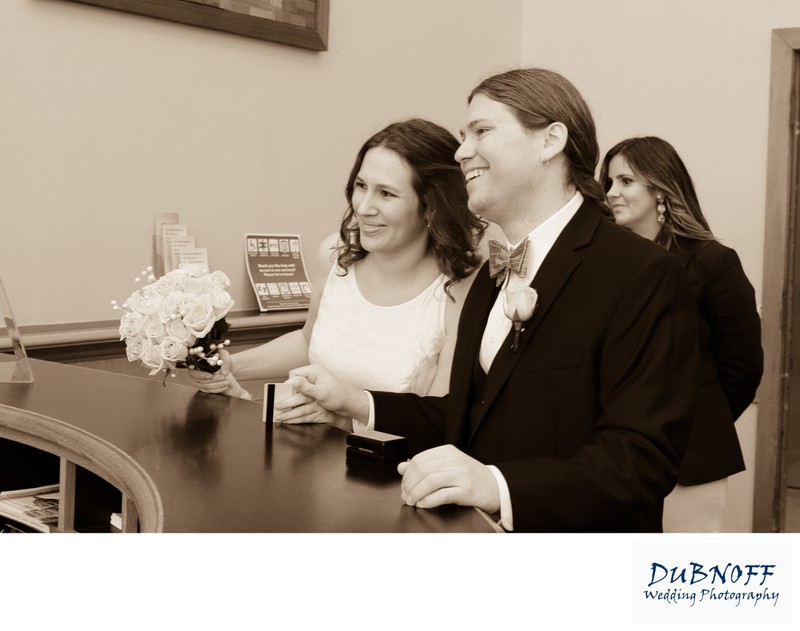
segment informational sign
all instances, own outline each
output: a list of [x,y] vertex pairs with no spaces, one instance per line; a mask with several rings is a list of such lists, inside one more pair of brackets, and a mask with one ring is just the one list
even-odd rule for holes
[[311,287],[306,274],[299,235],[245,234],[245,257],[248,274],[261,311],[303,309],[307,309],[310,303]]

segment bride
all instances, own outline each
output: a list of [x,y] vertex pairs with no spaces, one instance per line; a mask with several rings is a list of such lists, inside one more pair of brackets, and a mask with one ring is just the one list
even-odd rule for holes
[[[454,157],[459,144],[450,132],[431,122],[417,118],[391,124],[368,139],[360,149],[346,186],[347,207],[339,232],[320,246],[320,268],[330,270],[323,282],[314,282],[307,320],[302,329],[288,333],[258,347],[230,355],[223,351],[223,368],[216,373],[189,371],[200,390],[250,398],[238,381],[275,378],[310,363],[318,364],[359,388],[436,395],[446,394],[459,313],[474,273],[483,259],[478,250],[487,224],[468,210],[465,180]],[[286,422],[327,422],[332,414],[311,400],[276,419]]]

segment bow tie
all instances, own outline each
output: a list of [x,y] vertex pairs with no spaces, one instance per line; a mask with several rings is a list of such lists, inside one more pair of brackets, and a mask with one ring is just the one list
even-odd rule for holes
[[495,278],[498,287],[504,282],[506,275],[502,273],[507,269],[524,278],[527,270],[527,260],[529,244],[529,240],[527,238],[512,250],[504,246],[498,241],[491,239],[489,242],[489,271],[490,277]]

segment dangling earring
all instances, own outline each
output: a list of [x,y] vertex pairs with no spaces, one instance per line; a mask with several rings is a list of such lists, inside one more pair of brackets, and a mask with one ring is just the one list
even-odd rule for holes
[[666,209],[665,204],[665,200],[663,194],[658,193],[656,197],[657,205],[657,209],[658,215],[657,220],[659,224],[663,224],[665,221],[665,213]]
[[548,163],[549,165],[549,160],[547,160],[545,159],[543,154],[540,154],[540,162],[542,166],[547,167]]

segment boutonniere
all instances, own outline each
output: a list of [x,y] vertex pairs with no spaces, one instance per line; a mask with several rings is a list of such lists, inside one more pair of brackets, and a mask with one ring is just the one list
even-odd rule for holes
[[536,309],[538,302],[538,295],[536,290],[528,286],[523,286],[512,289],[508,287],[503,289],[504,311],[506,316],[512,321],[514,329],[514,339],[511,348],[512,353],[518,350],[519,336],[524,329],[524,325],[533,315]]

